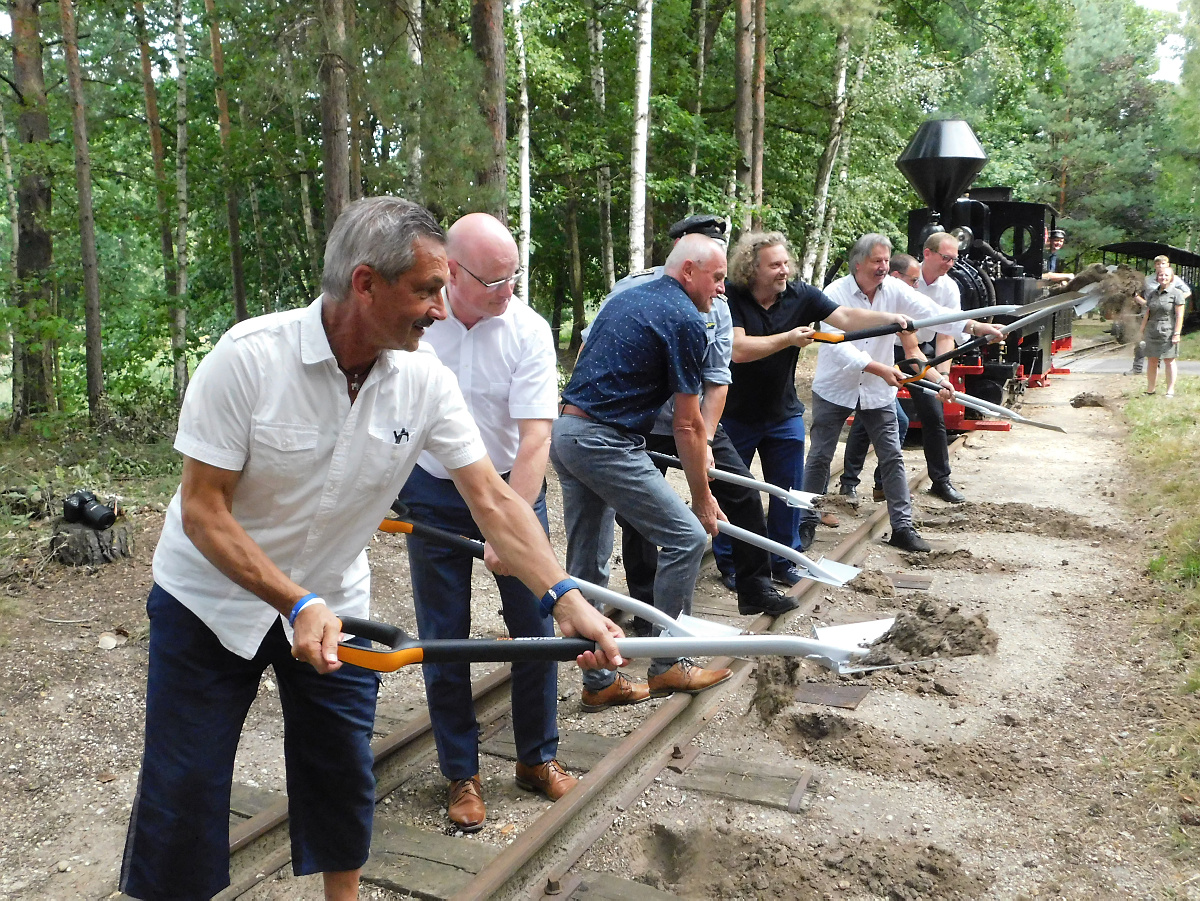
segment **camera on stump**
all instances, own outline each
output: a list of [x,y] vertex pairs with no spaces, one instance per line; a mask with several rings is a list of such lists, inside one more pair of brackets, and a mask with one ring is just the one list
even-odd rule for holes
[[104,530],[112,526],[116,518],[116,514],[112,507],[100,503],[92,492],[88,490],[79,490],[64,499],[63,504],[64,520],[71,523],[81,523],[97,530]]

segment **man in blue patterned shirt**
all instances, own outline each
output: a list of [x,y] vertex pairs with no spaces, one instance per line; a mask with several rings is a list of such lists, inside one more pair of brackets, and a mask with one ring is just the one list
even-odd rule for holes
[[[709,488],[707,432],[699,401],[707,342],[705,313],[724,289],[725,265],[724,245],[705,235],[691,234],[681,239],[668,257],[662,277],[614,296],[597,316],[563,396],[562,415],[554,424],[550,459],[560,477],[568,539],[567,568],[572,575],[597,582],[606,580],[598,565],[597,546],[607,506],[661,549],[654,587],[655,606],[672,617],[688,612],[708,534],[716,534],[718,520],[726,519]],[[707,670],[684,658],[654,658],[649,670],[649,685],[637,683],[614,671],[598,670],[584,673],[583,708],[592,711],[680,692],[697,693],[727,680],[729,669]],[[693,501],[690,511],[643,451],[660,407],[674,397],[673,433]]]

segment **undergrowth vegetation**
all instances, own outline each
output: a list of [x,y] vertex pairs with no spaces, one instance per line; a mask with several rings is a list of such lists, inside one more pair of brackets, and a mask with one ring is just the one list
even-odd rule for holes
[[[1154,775],[1161,791],[1179,796],[1168,800],[1188,804],[1193,811],[1200,802],[1200,647],[1200,470],[1195,463],[1200,452],[1200,382],[1183,375],[1176,386],[1176,397],[1134,395],[1124,409],[1131,430],[1129,447],[1134,463],[1132,502],[1166,525],[1147,568],[1157,587],[1151,615],[1169,642],[1175,658],[1166,662],[1171,672],[1177,674],[1176,691],[1184,703],[1164,706],[1164,720],[1146,747],[1148,772]],[[1176,837],[1181,847],[1190,847],[1186,833],[1181,829]]]

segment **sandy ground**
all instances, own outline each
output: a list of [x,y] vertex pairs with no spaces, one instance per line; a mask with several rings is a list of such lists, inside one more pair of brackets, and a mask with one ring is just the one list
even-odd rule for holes
[[[819,789],[810,810],[797,816],[655,786],[583,862],[691,898],[1200,898],[1200,867],[1173,851],[1171,831],[1180,829],[1178,803],[1152,800],[1129,755],[1153,731],[1166,706],[1183,703],[1168,686],[1162,641],[1138,619],[1153,590],[1139,565],[1155,523],[1131,521],[1122,500],[1132,486],[1119,422],[1107,408],[1073,409],[1068,399],[1086,389],[1113,397],[1130,386],[1118,376],[1076,373],[1028,395],[1024,415],[1063,424],[1068,435],[1030,429],[972,435],[954,461],[955,482],[974,503],[954,508],[922,493],[916,501],[922,532],[939,552],[926,562],[875,544],[862,562],[865,589],[823,589],[815,612],[789,621],[786,630],[807,635],[814,625],[872,620],[915,608],[925,597],[959,605],[966,615],[982,614],[999,637],[995,655],[948,658],[860,677],[871,690],[855,711],[791,702],[798,683],[840,681],[821,669],[759,660],[759,675],[731,700],[702,741],[707,752],[812,769]],[[134,515],[136,556],[96,572],[49,567],[40,583],[6,585],[15,610],[0,657],[0,897],[29,901],[103,898],[114,890],[140,752],[146,655],[144,602],[161,514],[147,509]],[[267,674],[243,738],[236,779],[265,788],[282,789],[281,736],[274,685]],[[373,549],[375,617],[413,628],[402,541],[383,536]],[[542,807],[512,788],[507,763],[488,760],[489,790],[512,798],[503,815],[474,840],[504,843]],[[415,822],[442,829],[442,783],[433,767],[390,806]],[[621,716],[578,712],[578,676],[565,666],[560,677],[562,727],[621,734],[629,725]],[[398,717],[424,700],[416,669],[387,677],[380,708]],[[477,635],[499,634],[495,588],[477,571]],[[879,596],[880,574],[904,569],[932,576],[931,589]],[[319,898],[315,879],[265,882],[251,898]],[[701,598],[725,593],[709,567],[697,588]],[[854,524],[817,532],[826,549]],[[551,522],[562,522],[556,494],[551,492]],[[116,634],[118,647],[101,649],[103,632]],[[386,890],[364,889],[363,898],[394,898]]]

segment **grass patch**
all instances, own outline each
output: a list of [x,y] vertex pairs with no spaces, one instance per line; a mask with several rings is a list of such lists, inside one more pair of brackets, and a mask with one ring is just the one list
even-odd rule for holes
[[1200,723],[1195,713],[1200,703],[1200,470],[1195,463],[1200,437],[1200,380],[1180,375],[1174,398],[1133,394],[1123,410],[1130,427],[1130,449],[1135,458],[1137,490],[1131,502],[1166,525],[1146,569],[1158,585],[1150,618],[1168,640],[1174,657],[1166,662],[1169,671],[1178,677],[1174,689],[1180,704],[1163,704],[1163,722],[1144,747],[1145,769],[1168,804],[1177,807],[1179,797],[1200,799]]

